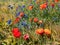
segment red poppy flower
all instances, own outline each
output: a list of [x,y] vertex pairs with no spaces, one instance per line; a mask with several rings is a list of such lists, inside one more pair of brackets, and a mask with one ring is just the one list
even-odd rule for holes
[[42,4],[40,5],[40,9],[45,9],[47,7],[47,3]]
[[38,22],[38,18],[34,18],[33,20],[35,23]]
[[52,32],[48,29],[45,29],[44,32],[46,35],[50,35],[51,33]]
[[20,16],[23,17],[24,16],[24,12],[20,12]]
[[12,31],[13,36],[16,38],[20,38],[21,34],[21,33],[18,28],[13,28]]
[[14,28],[13,27],[12,32],[19,32],[19,28]]
[[41,29],[38,29],[35,31],[37,35],[38,34],[42,35],[44,33],[44,29],[43,28],[39,28]]
[[33,6],[31,5],[27,8],[30,10],[34,9],[33,8]]
[[29,38],[29,36],[30,35],[26,34],[23,36],[24,40],[28,40]]
[[15,24],[20,21],[20,18],[18,16],[13,23]]
[[13,33],[13,36],[17,38],[20,38],[21,34],[21,32],[15,32],[17,33]]

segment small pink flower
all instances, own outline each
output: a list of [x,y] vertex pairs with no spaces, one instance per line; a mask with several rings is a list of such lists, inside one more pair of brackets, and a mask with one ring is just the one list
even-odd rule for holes
[[28,40],[29,38],[29,34],[26,34],[23,36],[24,40]]

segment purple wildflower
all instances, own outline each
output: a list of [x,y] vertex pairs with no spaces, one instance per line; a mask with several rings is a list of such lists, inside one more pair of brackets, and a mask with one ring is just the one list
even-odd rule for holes
[[22,5],[22,8],[25,8],[25,5]]
[[19,12],[15,15],[18,16],[20,15],[20,12]]
[[11,24],[11,20],[7,20],[9,21],[6,23]]

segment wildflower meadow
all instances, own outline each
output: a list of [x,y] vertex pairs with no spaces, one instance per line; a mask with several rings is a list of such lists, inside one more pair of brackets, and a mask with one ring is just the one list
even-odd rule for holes
[[0,0],[0,45],[60,45],[60,0]]

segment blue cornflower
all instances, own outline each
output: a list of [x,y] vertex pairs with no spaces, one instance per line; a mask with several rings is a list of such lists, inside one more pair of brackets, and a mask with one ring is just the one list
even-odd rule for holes
[[11,24],[11,20],[9,20],[8,19],[7,24]]
[[15,15],[18,16],[20,15],[20,12],[19,12]]
[[27,24],[24,20],[21,24],[24,26],[27,26]]
[[25,5],[22,5],[22,8],[25,8]]
[[25,13],[24,18],[28,18],[28,15],[26,14]]

